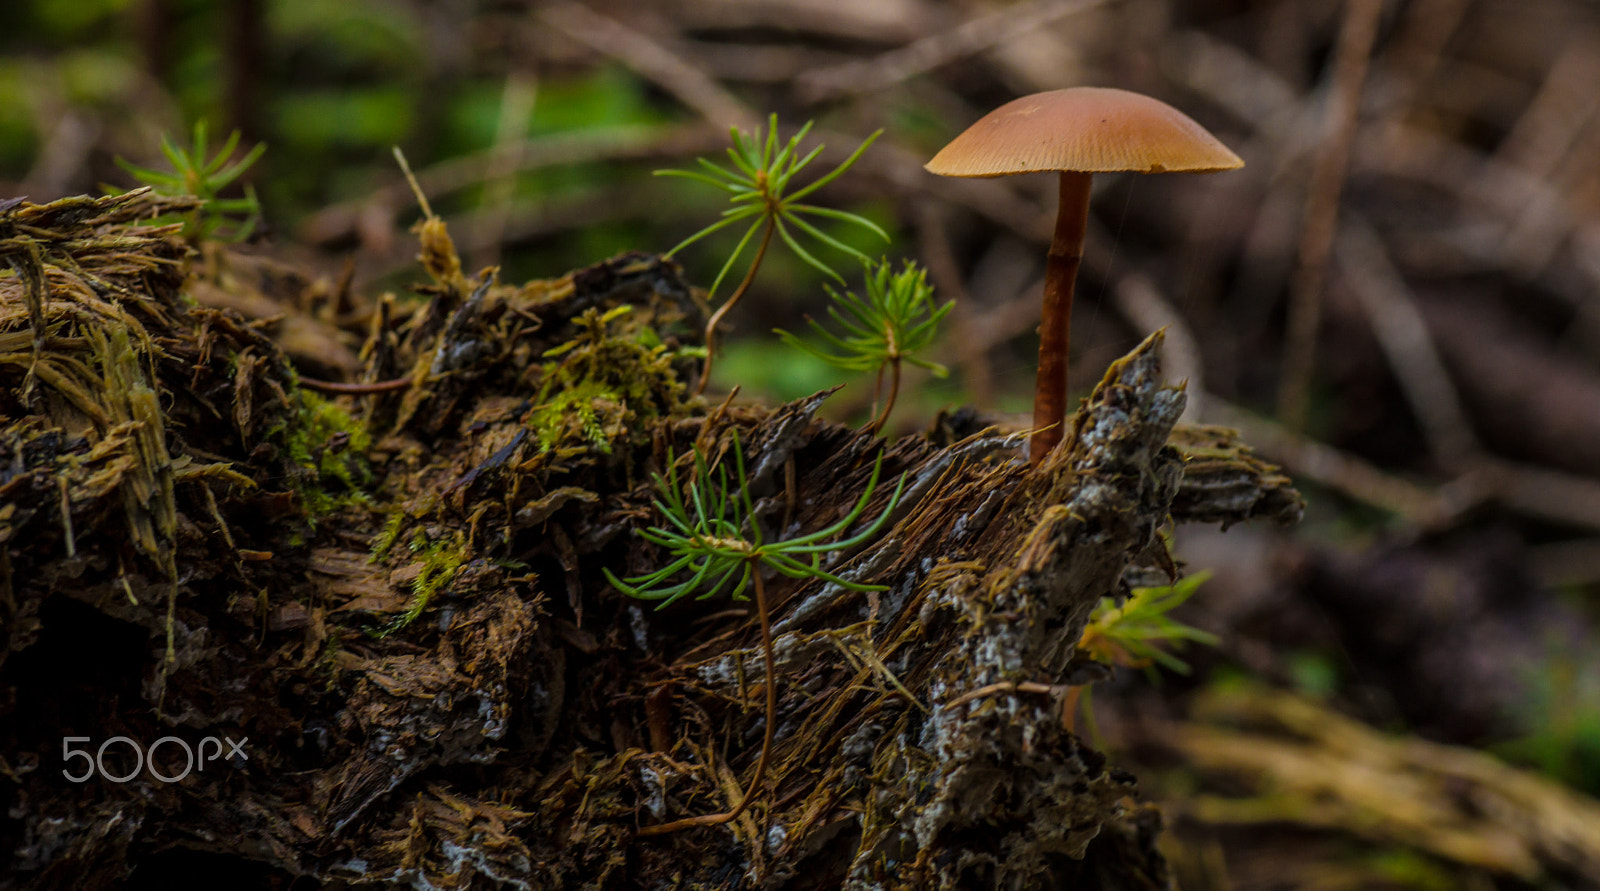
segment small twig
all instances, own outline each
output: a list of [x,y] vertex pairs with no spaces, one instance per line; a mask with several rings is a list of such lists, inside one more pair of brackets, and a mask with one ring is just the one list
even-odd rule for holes
[[1296,270],[1291,288],[1281,384],[1278,396],[1278,415],[1289,431],[1303,431],[1309,406],[1310,380],[1315,368],[1315,345],[1320,325],[1325,271],[1336,231],[1340,200],[1359,117],[1361,95],[1383,5],[1382,0],[1347,0],[1326,110],[1326,138],[1316,155],[1303,218]]
[[882,409],[868,427],[870,433],[875,434],[881,432],[896,403],[898,391],[901,382],[902,362],[898,356],[890,361],[891,377],[888,395]]
[[229,527],[221,512],[213,490],[209,481],[202,481],[200,486],[205,498],[208,511],[216,523],[223,538],[230,550],[238,549]]
[[1495,157],[1553,186],[1542,199],[1524,200],[1508,226],[1504,255],[1514,270],[1531,279],[1544,271],[1573,228],[1576,219],[1587,215],[1587,203],[1574,195],[1584,194],[1583,180],[1591,174],[1600,139],[1595,122],[1600,113],[1600,95],[1588,87],[1600,79],[1600,50],[1591,34],[1580,31],[1551,66],[1545,81],[1530,106],[1495,152]]
[[392,147],[393,156],[401,169],[406,182],[426,218],[433,219],[435,215],[425,193],[413,172],[402,150],[398,145]]
[[1536,177],[1548,180],[1583,131],[1588,120],[1600,110],[1600,95],[1592,87],[1600,78],[1600,58],[1593,37],[1586,32],[1578,32],[1551,63],[1537,92],[1492,154],[1496,161],[1517,167]]
[[840,632],[828,632],[828,639],[858,671],[868,675],[874,674],[879,675],[918,709],[926,714],[928,710],[888,667],[874,650],[870,633],[863,639],[861,652],[852,651],[844,641]]
[[700,425],[700,429],[695,439],[692,447],[694,451],[706,454],[716,439],[716,433],[720,430],[719,426],[727,415],[734,400],[741,390],[741,385],[735,385],[715,408],[706,414]]
[[413,382],[410,378],[393,379],[384,381],[361,383],[330,382],[300,376],[298,383],[306,389],[326,393],[342,395],[363,395],[390,392],[405,389],[411,386]]
[[971,19],[952,29],[931,35],[871,59],[850,62],[808,73],[800,78],[798,85],[801,97],[807,102],[819,102],[881,90],[958,59],[981,52],[1045,26],[1063,17],[1102,5],[1108,0],[1034,0],[1030,3],[1002,7],[993,12]]
[[1386,510],[1421,528],[1437,528],[1490,499],[1521,515],[1600,531],[1600,480],[1484,456],[1475,461],[1472,469],[1437,488],[1427,488],[1390,474],[1360,458],[1298,434],[1209,394],[1210,415],[1215,422],[1238,429],[1253,447],[1294,474],[1330,488],[1360,502]]
[[[483,183],[486,172],[510,157],[516,160],[508,172],[524,172],[544,168],[596,162],[627,162],[679,157],[709,151],[726,138],[726,133],[699,123],[685,126],[665,127],[626,126],[531,137],[444,161],[417,172],[416,178],[427,193],[440,197]],[[377,207],[385,216],[406,206],[411,193],[408,184],[399,181],[382,187],[359,199],[330,205],[307,217],[297,228],[298,238],[315,243],[338,241],[362,226],[362,219]]]
[[681,53],[693,58],[712,76],[721,81],[779,85],[791,85],[802,73],[820,69],[850,56],[846,53],[790,43],[768,44],[753,42],[726,42],[719,40],[700,40],[680,37],[674,44]]
[[1430,80],[1439,66],[1445,47],[1460,27],[1473,0],[1419,0],[1407,5],[1404,19],[1384,61],[1391,61],[1400,74],[1395,80],[1405,94],[1396,97],[1398,104],[1408,103],[1413,93]]
[[1507,508],[1530,517],[1600,530],[1600,480],[1507,461],[1494,461],[1486,464],[1476,475],[1484,495],[1496,499]]
[[[59,503],[61,522],[66,553],[69,560],[76,558],[76,551],[74,527],[71,514],[71,498],[69,482],[66,475],[57,475],[59,494]],[[203,486],[209,497],[211,493],[208,486]],[[213,511],[215,509],[213,498]],[[224,535],[226,531],[224,526]]]
[[992,694],[1006,692],[1023,692],[1055,696],[1064,694],[1074,688],[1069,685],[1048,685],[1036,682],[1002,682],[984,686],[968,692],[944,704],[945,708],[949,709]]
[[[1166,51],[1176,72],[1175,79],[1251,126],[1255,138],[1286,146],[1298,135],[1296,124],[1304,109],[1295,89],[1282,75],[1232,43],[1197,28],[1177,33]],[[1254,158],[1258,155],[1270,157],[1278,165],[1295,154],[1278,147],[1275,151],[1246,153],[1253,161],[1245,170],[1255,169]]]
[[540,14],[543,20],[592,49],[614,59],[665,90],[715,126],[751,129],[760,120],[753,112],[714,79],[659,42],[615,19],[573,2],[561,2],[543,7]]
[[1379,237],[1363,220],[1348,218],[1339,236],[1337,246],[1341,271],[1372,325],[1378,341],[1403,390],[1436,457],[1447,470],[1457,473],[1467,471],[1481,450],[1457,392],[1447,372],[1422,315],[1400,273],[1394,267]]
[[1239,430],[1246,441],[1268,458],[1282,464],[1293,473],[1339,492],[1357,501],[1381,508],[1422,527],[1432,526],[1457,513],[1460,508],[1435,491],[1390,474],[1362,459],[1296,433],[1278,424],[1237,407],[1212,393],[1206,396],[1211,421]]
[[925,3],[877,3],[858,0],[715,0],[711,2],[656,4],[645,8],[670,10],[672,25],[684,32],[781,32],[787,34],[839,38],[846,42],[864,41],[883,44],[907,41],[931,28],[937,12]]

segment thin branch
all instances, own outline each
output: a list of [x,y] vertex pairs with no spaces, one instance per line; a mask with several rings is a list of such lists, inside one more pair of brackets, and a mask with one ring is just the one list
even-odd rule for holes
[[[726,139],[726,132],[698,123],[685,126],[630,126],[554,134],[514,141],[480,152],[443,161],[417,173],[417,181],[425,193],[439,198],[483,183],[491,168],[516,173],[543,168],[597,162],[646,161],[700,154],[714,149]],[[358,230],[368,228],[367,220],[377,207],[386,217],[411,205],[411,190],[403,180],[396,180],[359,199],[330,205],[306,218],[296,229],[298,239],[316,244],[338,241]],[[506,157],[515,159],[515,164],[505,164]]]
[[714,79],[659,42],[611,17],[603,15],[575,2],[559,2],[544,7],[539,14],[544,21],[594,50],[625,65],[674,96],[709,122],[722,128],[735,127],[748,130],[759,124],[759,117]]
[[1341,273],[1372,324],[1376,337],[1415,414],[1435,456],[1448,471],[1459,473],[1468,470],[1481,450],[1460,399],[1407,284],[1395,268],[1377,234],[1359,217],[1348,218],[1338,237],[1337,250]]
[[1382,0],[1346,0],[1345,15],[1339,39],[1326,112],[1325,138],[1313,168],[1302,226],[1297,269],[1290,294],[1289,317],[1278,402],[1279,416],[1290,430],[1303,431],[1309,404],[1310,382],[1315,366],[1315,345],[1320,324],[1325,271],[1336,231],[1340,200],[1359,117],[1361,95],[1383,5]]
[[1217,423],[1239,430],[1243,439],[1272,461],[1280,463],[1293,474],[1334,490],[1362,503],[1383,509],[1421,527],[1433,527],[1456,515],[1465,506],[1453,502],[1441,493],[1390,474],[1360,458],[1303,436],[1266,418],[1244,410],[1213,394],[1207,394],[1208,418]]
[[881,90],[959,59],[979,53],[1043,27],[1063,17],[1103,5],[1109,0],[1033,0],[1027,3],[1002,7],[990,13],[969,20],[950,30],[931,35],[871,59],[850,62],[802,75],[797,84],[802,100],[814,103]]

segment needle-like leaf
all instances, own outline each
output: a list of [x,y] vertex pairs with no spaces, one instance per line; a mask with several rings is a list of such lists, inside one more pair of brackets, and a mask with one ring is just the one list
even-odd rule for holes
[[786,343],[840,369],[855,371],[892,370],[889,396],[873,425],[881,427],[896,399],[901,364],[906,361],[942,376],[947,373],[943,366],[917,357],[936,337],[938,324],[953,307],[953,301],[936,307],[925,272],[908,261],[900,272],[894,272],[887,260],[865,264],[866,296],[827,289],[832,301],[827,311],[843,334],[831,331],[809,318],[812,336],[821,346],[780,329],[776,332]]
[[[815,577],[861,591],[884,589],[880,586],[844,581],[812,564],[797,560],[794,555],[814,555],[856,546],[877,535],[898,504],[906,481],[903,476],[880,514],[868,526],[845,539],[835,540],[849,531],[866,511],[880,479],[882,461],[879,457],[859,498],[845,517],[816,532],[784,540],[768,541],[756,519],[755,505],[745,480],[746,468],[739,436],[733,435],[731,455],[714,469],[709,469],[704,455],[695,451],[693,478],[680,480],[674,456],[670,456],[667,474],[654,476],[660,494],[653,502],[667,524],[639,530],[640,537],[667,550],[670,558],[664,568],[622,580],[607,571],[606,575],[619,590],[638,599],[659,600],[662,608],[692,590],[700,590],[702,598],[720,593],[742,567],[745,571],[729,590],[733,599],[743,599],[752,574],[762,565],[799,578]],[[687,582],[667,584],[686,570],[693,572]]]
[[718,271],[707,296],[714,296],[759,229],[764,234],[738,288],[708,321],[705,332],[707,355],[699,386],[702,391],[709,377],[715,351],[716,328],[721,318],[749,290],[774,234],[807,265],[843,283],[844,278],[802,246],[788,227],[792,225],[799,233],[828,247],[865,260],[860,251],[801,217],[808,214],[862,228],[887,240],[887,234],[878,225],[858,215],[834,209],[795,204],[797,199],[834,180],[855,163],[882,131],[869,137],[842,164],[790,195],[785,194],[794,178],[820,156],[824,146],[819,145],[802,154],[800,144],[813,128],[809,121],[787,140],[779,141],[777,116],[771,116],[764,131],[759,127],[749,134],[733,127],[727,156],[735,169],[729,170],[704,159],[696,159],[703,171],[661,170],[658,175],[675,176],[711,186],[727,193],[735,207],[724,211],[722,219],[690,235],[669,251],[669,256],[727,226],[734,219],[756,218]]
[[[201,205],[190,213],[155,222],[183,222],[183,237],[193,244],[203,240],[242,241],[250,236],[260,218],[260,205],[253,190],[246,186],[244,198],[221,199],[219,193],[235,182],[257,162],[265,150],[265,144],[259,144],[237,159],[233,157],[240,143],[240,133],[234,130],[213,156],[208,151],[208,130],[203,120],[195,124],[190,148],[186,150],[166,135],[162,136],[160,148],[172,168],[171,172],[158,171],[131,164],[118,157],[116,163],[142,183],[168,195],[190,195],[201,199]],[[243,215],[244,219],[234,219],[231,215]]]

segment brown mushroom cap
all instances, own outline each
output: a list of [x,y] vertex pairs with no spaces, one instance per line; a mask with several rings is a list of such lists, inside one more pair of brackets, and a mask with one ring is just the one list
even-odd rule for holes
[[1155,172],[1205,172],[1240,168],[1244,162],[1190,117],[1162,102],[1144,95],[1113,88],[1075,87],[1024,96],[993,110],[954,139],[925,166],[938,176],[991,177],[1024,173],[1067,170],[1089,173],[1121,171]]

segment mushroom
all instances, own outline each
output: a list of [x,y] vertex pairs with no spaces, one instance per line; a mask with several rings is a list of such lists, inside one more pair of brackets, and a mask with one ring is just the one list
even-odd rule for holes
[[1103,172],[1210,172],[1239,168],[1243,161],[1191,118],[1159,100],[1120,89],[1077,87],[1024,96],[993,110],[954,139],[925,166],[933,174],[962,177],[992,177],[1047,171],[1059,171],[1059,209],[1046,265],[1030,464],[1037,465],[1063,439],[1071,304],[1086,233],[1092,173]]

